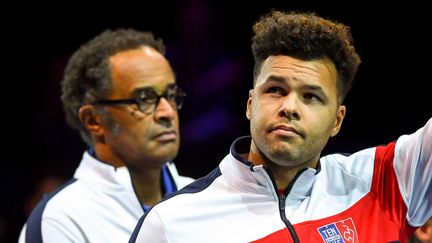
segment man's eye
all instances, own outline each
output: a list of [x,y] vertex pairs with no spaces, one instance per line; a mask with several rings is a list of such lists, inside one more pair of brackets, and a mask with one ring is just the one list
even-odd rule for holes
[[177,90],[168,90],[166,94],[166,96],[168,99],[172,99],[176,97],[177,95]]
[[168,93],[166,96],[167,99],[170,100],[175,100],[177,97],[177,93]]
[[307,93],[303,95],[303,98],[308,101],[321,101],[321,99],[316,95],[312,93]]
[[155,99],[157,97],[157,93],[156,95],[155,91],[151,90],[145,90],[139,94],[139,98],[142,100]]
[[148,104],[153,103],[155,102],[155,97],[140,97],[140,101],[143,103],[150,103]]
[[281,94],[283,93],[283,89],[279,87],[273,86],[274,87],[269,87],[266,91],[266,93],[272,93]]

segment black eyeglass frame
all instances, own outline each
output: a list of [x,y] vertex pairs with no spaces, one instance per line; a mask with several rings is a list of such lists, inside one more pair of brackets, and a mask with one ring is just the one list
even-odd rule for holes
[[[164,93],[160,95],[155,92],[152,88],[145,87],[145,88],[138,89],[134,92],[136,97],[128,99],[115,99],[109,100],[107,99],[97,100],[89,104],[96,105],[109,105],[130,104],[136,104],[139,110],[144,113],[148,115],[153,113],[156,109],[159,104],[162,97],[166,99],[170,105],[171,105],[178,110],[182,108],[184,100],[186,96],[186,92],[183,91],[179,86],[175,85],[170,85],[172,86],[168,86]],[[149,111],[145,111],[142,109],[142,105],[147,103],[148,104],[154,105],[154,108]],[[167,96],[175,90],[173,99]],[[151,96],[149,97],[142,96],[147,92]],[[156,98],[156,100],[152,102],[148,102],[149,100]],[[175,107],[174,106],[173,101],[175,102]]]

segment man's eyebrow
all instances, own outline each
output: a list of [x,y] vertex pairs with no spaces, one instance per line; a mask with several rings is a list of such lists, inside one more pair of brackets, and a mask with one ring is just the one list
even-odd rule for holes
[[131,93],[134,95],[137,95],[143,92],[151,92],[151,91],[155,92],[154,89],[155,88],[149,87],[141,87],[134,89],[135,90]]
[[308,90],[315,91],[323,93],[325,93],[321,86],[308,84],[305,84],[304,87],[304,89]]
[[[287,81],[288,80],[286,77],[277,75],[270,75],[266,80],[265,82],[273,81],[275,82],[282,83]],[[303,89],[325,93],[321,86],[312,84],[304,84]]]
[[[316,92],[320,94],[321,96],[322,97],[327,99],[328,97],[328,96],[321,86],[312,84],[304,84],[302,88],[304,90]],[[270,75],[265,81],[264,83],[270,82],[285,83],[287,80],[287,78],[283,76],[275,75]]]
[[274,81],[280,83],[286,82],[287,78],[283,77],[285,76],[274,75],[270,75],[265,81],[265,82]]
[[[143,92],[152,92],[157,93],[153,87],[151,86],[145,86],[143,87],[139,87],[135,89],[132,93],[133,95],[137,95]],[[171,83],[167,85],[164,92],[166,92],[168,89],[176,87],[176,85],[175,83]]]

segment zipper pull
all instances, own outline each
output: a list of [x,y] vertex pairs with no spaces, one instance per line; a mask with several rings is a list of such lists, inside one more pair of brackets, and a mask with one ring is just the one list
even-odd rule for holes
[[278,198],[279,198],[279,207],[281,211],[285,211],[285,204],[286,196],[284,194],[280,194]]

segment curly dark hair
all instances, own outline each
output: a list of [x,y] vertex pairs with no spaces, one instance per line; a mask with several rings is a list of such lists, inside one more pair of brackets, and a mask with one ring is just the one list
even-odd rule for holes
[[306,13],[284,12],[274,10],[267,15],[262,17],[253,27],[254,35],[252,38],[252,51],[255,59],[254,76],[254,86],[261,67],[265,59],[272,55],[288,55],[303,60],[309,60],[325,58],[329,58],[335,65],[338,75],[338,80],[339,102],[343,101],[347,93],[350,89],[356,72],[361,61],[353,45],[353,39],[350,33],[350,28],[343,24],[330,20],[321,18],[314,13]]
[[156,39],[151,32],[142,32],[132,29],[124,29],[120,28],[115,30],[106,30],[91,40],[81,46],[70,58],[64,73],[64,77],[61,83],[62,87],[62,94],[61,98],[66,116],[68,124],[79,131],[83,140],[91,147],[91,141],[89,133],[80,122],[78,113],[81,106],[94,101],[98,98],[103,98],[110,94],[112,90],[112,85],[111,72],[109,62],[110,57],[120,52],[138,48],[141,46],[148,46],[152,47],[162,54],[165,55],[165,47],[161,39]]

